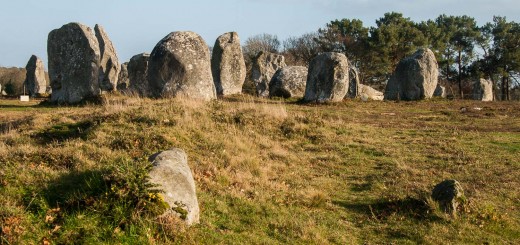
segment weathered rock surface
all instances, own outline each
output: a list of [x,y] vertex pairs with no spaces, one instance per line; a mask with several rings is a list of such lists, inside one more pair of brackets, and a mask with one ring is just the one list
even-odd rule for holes
[[217,95],[222,96],[236,94],[240,94],[246,77],[246,67],[243,54],[241,49],[239,35],[235,32],[228,32],[218,37],[213,48],[211,60],[212,75],[214,80]]
[[428,49],[419,49],[416,53],[400,61],[388,82],[385,92],[385,100],[419,100],[431,98],[437,86],[438,80],[438,65],[434,53]]
[[431,196],[434,201],[438,202],[441,209],[445,212],[454,216],[456,215],[458,205],[461,205],[465,198],[463,190],[459,182],[455,180],[446,180],[436,185],[432,191],[432,195]]
[[70,23],[50,32],[48,38],[48,65],[50,81],[52,90],[51,99],[52,102],[59,102],[76,103],[88,97],[99,95],[99,71],[100,53],[98,41],[90,27],[77,23]]
[[107,34],[102,26],[96,24],[94,28],[96,37],[99,43],[100,55],[99,83],[101,91],[112,91],[116,90],[117,86],[120,69],[120,66],[116,51],[112,43]]
[[181,97],[208,100],[216,98],[216,92],[211,71],[209,50],[207,44],[197,33],[186,31],[184,32],[172,32],[160,41],[155,47],[150,55],[148,71],[148,79],[152,95],[158,97]]
[[157,153],[150,157],[153,167],[149,174],[151,183],[158,185],[158,189],[159,189],[165,192],[162,194],[164,201],[169,205],[169,209],[162,215],[174,214],[179,216],[185,220],[188,225],[194,224],[199,222],[199,207],[196,193],[195,184],[191,170],[187,162],[187,157],[184,151],[180,149],[174,148],[169,150]]
[[126,62],[121,64],[120,71],[118,78],[118,81],[117,90],[123,91],[127,89],[129,85],[128,70],[127,65],[128,67],[128,62]]
[[277,54],[266,52],[260,51],[253,61],[252,72],[252,79],[254,84],[256,88],[257,95],[263,97],[269,96],[269,84],[273,76],[277,70],[282,68],[286,66],[285,60],[284,56]]
[[278,70],[274,75],[271,80],[269,84],[269,97],[281,97],[285,98],[296,97],[302,97],[304,96],[307,78],[308,68],[301,66],[287,66]]
[[473,94],[474,100],[487,101],[493,101],[493,85],[491,81],[489,80],[484,79],[480,79],[480,80],[475,82],[473,88]]
[[349,68],[347,56],[339,53],[329,52],[327,53],[323,53],[314,58],[310,63],[308,73],[304,101],[311,102],[335,102],[340,101],[344,98],[348,91],[349,85]]
[[360,94],[360,83],[359,72],[357,68],[355,67],[349,62],[349,79],[350,77],[349,88],[347,94],[345,98],[356,98],[361,95]]
[[446,98],[447,96],[446,88],[445,87],[440,85],[441,84],[438,84],[434,92],[433,96],[436,97]]
[[150,54],[146,53],[142,53],[132,57],[129,62],[127,67],[128,71],[128,76],[129,82],[128,91],[138,94],[142,96],[150,96],[150,88],[147,76]]
[[359,92],[360,98],[364,101],[371,100],[380,101],[384,99],[384,93],[377,90],[369,86],[361,84],[359,84]]
[[33,97],[37,95],[46,93],[47,84],[43,61],[35,55],[32,55],[28,62],[26,66],[26,78],[25,82],[29,95]]

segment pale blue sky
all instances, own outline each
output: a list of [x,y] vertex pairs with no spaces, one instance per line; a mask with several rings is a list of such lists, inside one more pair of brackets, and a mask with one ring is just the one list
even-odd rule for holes
[[93,27],[97,22],[103,26],[114,43],[121,63],[127,61],[134,55],[143,52],[150,52],[158,41],[172,31],[189,30],[199,33],[210,46],[221,33],[237,30],[243,43],[249,36],[262,33],[275,34],[282,40],[290,36],[296,36],[316,30],[332,20],[344,18],[355,18],[363,20],[366,26],[374,25],[375,20],[387,12],[395,11],[400,12],[415,21],[433,19],[443,13],[450,15],[468,15],[476,18],[480,25],[492,20],[493,15],[505,16],[510,20],[520,22],[520,0],[477,0],[473,1],[451,0],[312,0],[187,0],[183,1],[153,0],[89,0],[85,1],[71,0],[0,0],[0,66],[13,66],[24,67],[32,53],[47,61],[47,36],[50,31],[70,22],[79,22]]

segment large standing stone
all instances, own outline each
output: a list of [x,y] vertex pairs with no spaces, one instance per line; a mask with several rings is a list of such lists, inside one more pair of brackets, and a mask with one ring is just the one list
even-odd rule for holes
[[344,98],[348,91],[349,85],[349,66],[347,57],[343,54],[331,52],[327,52],[319,55],[310,62],[304,100],[308,102],[335,102],[340,101]]
[[440,85],[441,84],[438,84],[434,92],[433,96],[436,97],[446,98],[447,96],[446,88],[445,87]]
[[381,92],[369,86],[361,84],[359,84],[359,92],[360,98],[364,101],[371,100],[380,101],[384,99],[384,93]]
[[431,196],[434,201],[438,202],[441,209],[445,212],[454,216],[456,215],[457,207],[462,204],[465,200],[464,193],[462,188],[459,182],[455,180],[446,180],[436,185],[432,191],[432,195]]
[[274,75],[271,80],[269,84],[269,97],[281,97],[285,98],[296,97],[303,97],[305,91],[308,69],[302,66],[287,66],[278,70]]
[[95,30],[95,34],[98,40],[100,52],[99,84],[101,91],[112,91],[116,90],[120,69],[120,65],[118,59],[115,48],[114,48],[113,44],[102,26],[96,24],[94,30]]
[[128,70],[127,65],[128,67],[128,62],[126,62],[121,64],[120,72],[118,77],[118,81],[117,90],[125,90],[127,89],[129,85]]
[[361,95],[360,94],[360,83],[359,72],[357,68],[355,67],[349,62],[349,79],[350,77],[349,87],[348,91],[346,95],[346,98],[356,98]]
[[473,90],[473,96],[475,100],[486,101],[493,101],[493,85],[491,81],[484,79],[480,79],[474,83]]
[[216,98],[216,93],[210,66],[210,56],[208,47],[204,40],[197,34],[189,31],[183,32],[172,32],[160,41],[153,50],[150,56],[148,72],[148,79],[151,91],[154,96],[161,97],[182,97],[208,100]]
[[51,99],[52,102],[61,102],[76,103],[88,97],[99,95],[99,70],[100,54],[98,41],[91,28],[78,23],[70,23],[50,32],[48,38],[48,65],[50,81],[52,90]]
[[132,57],[129,62],[127,67],[128,69],[128,75],[129,83],[128,90],[132,92],[136,93],[142,96],[150,96],[150,88],[147,76],[149,62],[150,54],[146,53],[142,53]]
[[174,148],[167,151],[160,152],[150,157],[153,167],[149,174],[151,183],[158,185],[158,189],[165,191],[162,195],[164,200],[169,206],[169,208],[163,215],[175,214],[185,219],[186,223],[189,225],[199,222],[199,207],[196,193],[195,184],[191,170],[187,162],[187,157],[184,151],[180,149]]
[[432,97],[437,86],[438,80],[438,65],[434,53],[429,49],[421,49],[412,55],[400,61],[388,82],[385,92],[385,100],[415,100],[428,99]]
[[211,59],[211,63],[212,73],[216,89],[217,95],[224,96],[234,94],[240,94],[242,91],[242,87],[244,83],[246,75],[246,67],[242,51],[238,34],[235,32],[228,32],[218,37],[213,48],[213,51]]
[[282,68],[286,66],[285,60],[284,56],[277,54],[262,51],[253,59],[252,74],[252,79],[255,86],[256,90],[258,96],[265,97],[269,96],[269,84],[273,76],[277,70]]
[[42,60],[38,57],[34,55],[32,55],[26,66],[26,78],[25,83],[30,96],[35,96],[39,94],[43,94],[46,93],[46,89],[47,85],[46,76],[44,68],[44,64]]

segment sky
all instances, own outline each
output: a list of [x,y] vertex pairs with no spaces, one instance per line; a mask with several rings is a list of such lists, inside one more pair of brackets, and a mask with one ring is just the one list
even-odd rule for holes
[[96,23],[103,26],[114,44],[121,63],[128,61],[133,55],[145,52],[150,53],[159,40],[173,31],[193,31],[201,35],[208,44],[212,46],[217,37],[226,32],[237,31],[243,44],[248,37],[263,33],[277,35],[280,40],[318,30],[332,20],[345,18],[362,20],[366,26],[374,26],[376,20],[388,12],[399,12],[417,22],[435,18],[441,14],[454,15],[467,15],[475,18],[480,26],[491,21],[494,15],[505,16],[511,21],[520,22],[520,0],[383,0],[206,0],[186,0],[182,1],[168,0],[45,0],[0,0],[0,66],[9,67],[24,67],[32,54],[39,56],[47,65],[47,37],[49,32],[71,22],[80,22],[93,28]]

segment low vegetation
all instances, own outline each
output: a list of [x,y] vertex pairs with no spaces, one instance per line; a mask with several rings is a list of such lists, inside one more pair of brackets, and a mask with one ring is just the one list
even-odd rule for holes
[[[122,243],[137,244],[279,243],[362,244],[397,243],[457,244],[466,243],[514,244],[520,242],[520,112],[518,102],[484,102],[439,100],[416,102],[375,102],[347,101],[335,104],[304,105],[294,101],[265,100],[246,96],[238,96],[220,101],[200,102],[178,100],[156,100],[112,96],[104,98],[103,103],[79,106],[57,107],[3,100],[0,104],[0,244]],[[159,192],[147,183],[148,156],[171,147],[185,149],[195,178],[201,211],[201,223],[187,228],[179,219],[154,217],[164,209]],[[444,215],[429,196],[433,186],[445,179],[457,179],[464,189],[467,200],[455,219]]]

